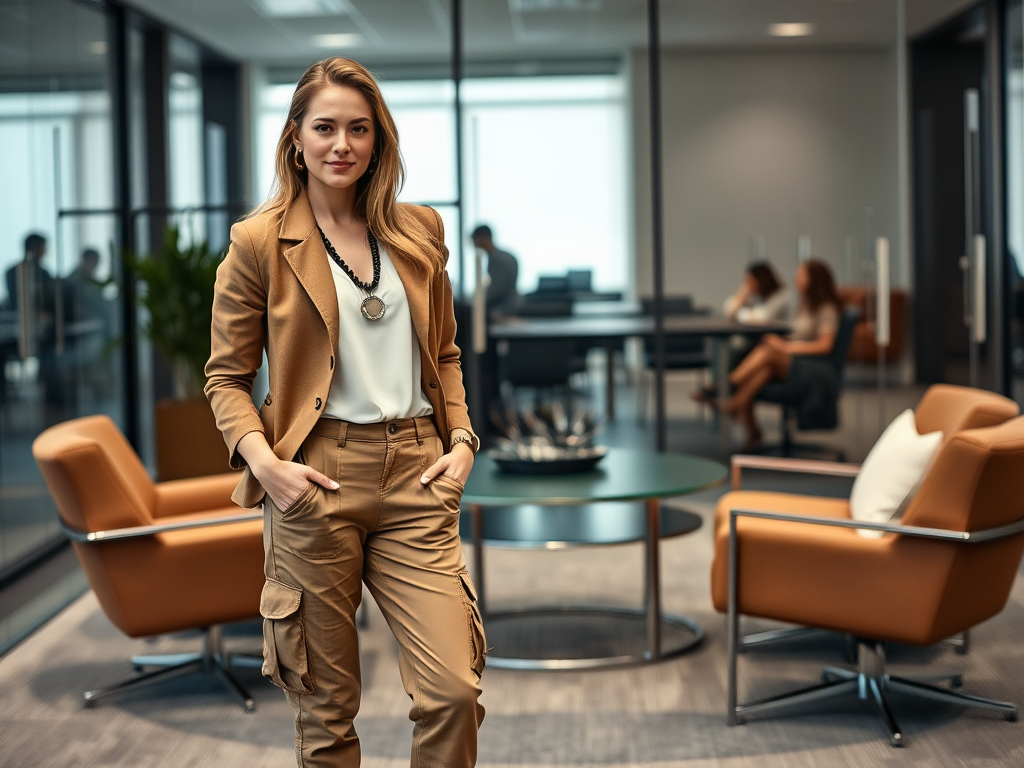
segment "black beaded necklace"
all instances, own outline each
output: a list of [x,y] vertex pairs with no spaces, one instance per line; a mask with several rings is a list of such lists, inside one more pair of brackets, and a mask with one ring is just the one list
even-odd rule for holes
[[367,293],[367,297],[361,302],[360,309],[362,315],[368,320],[374,321],[379,320],[383,317],[386,310],[386,306],[382,299],[373,293],[379,285],[381,263],[377,239],[367,227],[367,239],[371,250],[373,269],[373,275],[372,282],[366,283],[360,280],[339,255],[321,228],[316,224],[326,250],[332,259],[353,282],[357,286]]

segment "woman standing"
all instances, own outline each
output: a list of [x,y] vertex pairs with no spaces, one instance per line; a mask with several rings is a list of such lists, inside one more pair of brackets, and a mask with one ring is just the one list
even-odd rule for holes
[[755,450],[761,444],[761,432],[754,417],[753,402],[759,391],[770,381],[785,381],[788,377],[793,356],[824,356],[831,352],[838,331],[841,315],[841,303],[837,294],[831,270],[826,263],[817,259],[809,259],[799,266],[794,281],[800,296],[800,305],[788,339],[769,333],[739,364],[730,374],[729,379],[734,388],[734,395],[727,401],[720,404],[722,410],[733,415],[746,428],[746,440],[740,451]]
[[[246,469],[233,497],[244,508],[263,503],[266,581],[261,600],[265,641],[263,674],[285,690],[295,714],[295,751],[298,766],[358,767],[361,755],[353,723],[361,697],[356,615],[365,582],[399,643],[402,682],[413,703],[412,766],[474,766],[478,729],[485,712],[478,702],[486,646],[481,619],[459,541],[459,501],[478,444],[467,415],[441,219],[432,209],[395,203],[403,176],[396,127],[375,81],[363,66],[338,57],[314,64],[299,80],[276,151],[277,190],[270,200],[232,228],[230,249],[218,273],[206,391],[229,449],[232,467]],[[252,383],[266,349],[271,389],[258,413],[251,400]]]

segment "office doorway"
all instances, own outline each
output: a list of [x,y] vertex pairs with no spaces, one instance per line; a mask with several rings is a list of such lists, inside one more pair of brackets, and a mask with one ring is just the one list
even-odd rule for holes
[[1006,369],[1009,382],[1008,394],[1020,404],[1024,404],[1024,3],[1020,0],[1010,0],[1005,7],[1005,28],[1004,44],[1006,132],[1006,224],[1007,228],[1006,289],[1007,358]]
[[985,268],[992,251],[991,153],[992,149],[991,90],[986,67],[990,32],[984,5],[980,5],[916,41],[911,45],[915,296],[915,360],[918,380],[923,383],[945,382],[1003,389],[993,368],[987,321],[992,301],[986,280],[992,277]]

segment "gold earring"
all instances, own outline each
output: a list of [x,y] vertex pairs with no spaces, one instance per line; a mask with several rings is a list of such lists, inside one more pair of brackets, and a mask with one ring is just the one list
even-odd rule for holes
[[304,164],[300,160],[301,149],[296,146],[296,152],[294,158],[294,164],[296,169],[300,171],[305,169]]

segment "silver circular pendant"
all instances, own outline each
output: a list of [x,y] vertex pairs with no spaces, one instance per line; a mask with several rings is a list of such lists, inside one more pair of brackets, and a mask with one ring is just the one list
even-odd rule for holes
[[360,307],[362,315],[368,320],[374,321],[379,320],[384,316],[386,307],[382,299],[374,295],[370,295],[363,300]]

